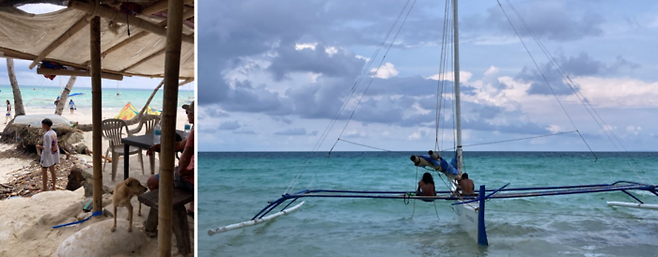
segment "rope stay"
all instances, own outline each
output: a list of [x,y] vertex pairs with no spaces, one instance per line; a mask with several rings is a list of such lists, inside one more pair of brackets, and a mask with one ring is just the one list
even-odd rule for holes
[[[581,91],[576,89],[576,84],[566,72],[562,68],[541,41],[518,11],[510,1],[506,0],[509,7],[516,16],[532,38],[542,51],[552,66],[560,75],[565,85],[567,85],[588,113],[596,123],[615,149],[619,152],[623,152],[630,158],[630,162],[626,162],[637,177],[641,179],[647,179],[652,185],[653,182],[646,172],[641,171],[644,176],[640,176],[634,167],[631,162],[635,162],[634,158],[630,155],[630,153],[624,146],[617,136],[607,124],[592,105],[590,101],[585,101],[586,98]],[[580,132],[576,127],[573,121],[564,107],[544,74],[527,47],[499,0],[496,0],[500,8],[530,57],[549,88],[569,119],[572,125],[576,130],[584,143],[593,155],[596,161],[598,158]]]

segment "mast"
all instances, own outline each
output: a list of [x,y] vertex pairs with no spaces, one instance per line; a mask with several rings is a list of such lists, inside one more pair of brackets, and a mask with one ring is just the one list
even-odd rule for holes
[[463,165],[462,160],[462,144],[461,121],[460,92],[460,87],[459,50],[459,44],[458,21],[458,0],[453,0],[453,9],[454,41],[454,67],[455,101],[456,131],[457,142],[456,157],[458,166],[457,168],[461,173]]

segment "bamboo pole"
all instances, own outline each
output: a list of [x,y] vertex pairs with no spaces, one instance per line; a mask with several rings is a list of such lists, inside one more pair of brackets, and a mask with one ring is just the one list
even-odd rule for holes
[[[132,16],[101,6],[97,6],[82,2],[76,1],[69,1],[69,7],[74,9],[84,11],[88,13],[93,13],[96,11],[97,15],[104,18],[104,19],[111,20],[118,23],[125,23],[127,18],[131,26],[141,28],[155,34],[163,36],[167,35],[167,29],[142,19]],[[194,45],[194,37],[186,36],[182,36],[182,29],[181,31],[182,42],[183,41]],[[177,18],[182,20],[182,16],[178,16]]]
[[101,156],[102,150],[102,140],[101,136],[102,132],[102,105],[101,72],[101,63],[100,56],[101,50],[100,17],[96,16],[90,20],[90,51],[92,95],[92,131],[93,153],[93,212],[101,211],[102,205],[102,160]]
[[[168,6],[168,2],[167,0],[163,0],[161,1],[156,3],[143,9],[140,14],[145,15],[149,15],[162,11],[167,10]],[[184,4],[188,4],[193,2],[195,0],[184,0]]]
[[36,59],[30,64],[29,68],[32,69],[48,55],[67,40],[73,36],[79,31],[87,25],[87,16],[84,16],[79,20],[58,38],[42,51]]
[[172,0],[168,2],[169,17],[167,20],[167,39],[166,44],[164,90],[163,96],[162,129],[162,142],[161,147],[159,199],[159,231],[158,235],[159,253],[160,257],[171,256],[172,217],[173,209],[172,205],[173,189],[173,178],[175,155],[175,132],[178,97],[178,87],[180,67],[180,60],[181,50],[183,1],[179,0]]
[[[9,58],[27,60],[33,60],[37,57],[35,55],[24,53],[19,52],[11,49],[0,47],[0,57],[4,57]],[[136,76],[152,78],[164,78],[164,74],[143,74],[117,71],[105,69],[101,69],[102,72],[121,75],[129,77]],[[60,60],[54,59],[45,58],[44,61],[51,61],[59,63],[63,65],[69,66],[80,69],[88,69],[88,61],[83,65],[69,62]],[[193,77],[180,77],[180,79],[193,79]]]
[[[50,75],[76,76],[86,77],[90,77],[91,75],[89,71],[81,70],[59,70],[44,68],[37,68],[37,74]],[[123,77],[122,75],[103,72],[101,72],[101,77],[107,79],[122,81]]]

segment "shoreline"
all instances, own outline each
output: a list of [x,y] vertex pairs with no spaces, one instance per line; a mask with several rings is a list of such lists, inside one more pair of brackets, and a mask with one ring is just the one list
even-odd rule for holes
[[[12,181],[9,175],[26,167],[35,159],[25,155],[25,158],[0,158],[0,166],[6,167],[0,171],[0,184]],[[74,114],[70,114],[69,110],[65,109],[61,116],[67,119],[72,123],[78,122],[80,124],[92,124],[92,112],[91,108],[77,108]],[[177,114],[176,129],[183,130],[187,120],[187,116],[181,107]],[[26,108],[25,112],[29,115],[50,114],[54,114],[54,109],[36,108]],[[102,112],[102,119],[108,119],[113,118],[118,114],[121,109],[104,108]],[[92,146],[92,131],[83,133],[84,142],[90,149]],[[0,144],[0,153],[15,150],[15,144]],[[73,156],[85,159],[91,163],[91,156],[85,155],[73,154]],[[102,144],[103,156],[109,144],[107,140],[103,139]],[[0,125],[0,130],[4,130],[6,126],[3,121]],[[137,159],[132,160],[134,156],[131,156],[131,163],[138,163]],[[138,124],[130,125],[129,129],[135,128]],[[139,134],[145,134],[141,130]],[[146,162],[144,166],[149,166]],[[14,114],[12,110],[12,119]]]

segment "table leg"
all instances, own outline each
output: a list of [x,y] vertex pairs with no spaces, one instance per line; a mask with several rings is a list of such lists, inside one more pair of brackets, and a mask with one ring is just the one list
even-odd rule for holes
[[154,168],[155,162],[155,156],[156,152],[152,152],[150,156],[149,155],[150,160],[151,174],[155,174],[155,166]]
[[158,209],[156,208],[151,207],[149,211],[148,217],[147,219],[144,223],[144,228],[147,235],[152,236],[156,234],[157,233],[158,219]]
[[124,144],[124,180],[128,178],[129,176],[129,147],[131,147],[127,144]]
[[185,206],[181,205],[182,206],[175,207],[173,211],[172,224],[172,228],[176,238],[178,250],[181,255],[185,256],[191,252],[191,243],[190,239],[188,221]]

